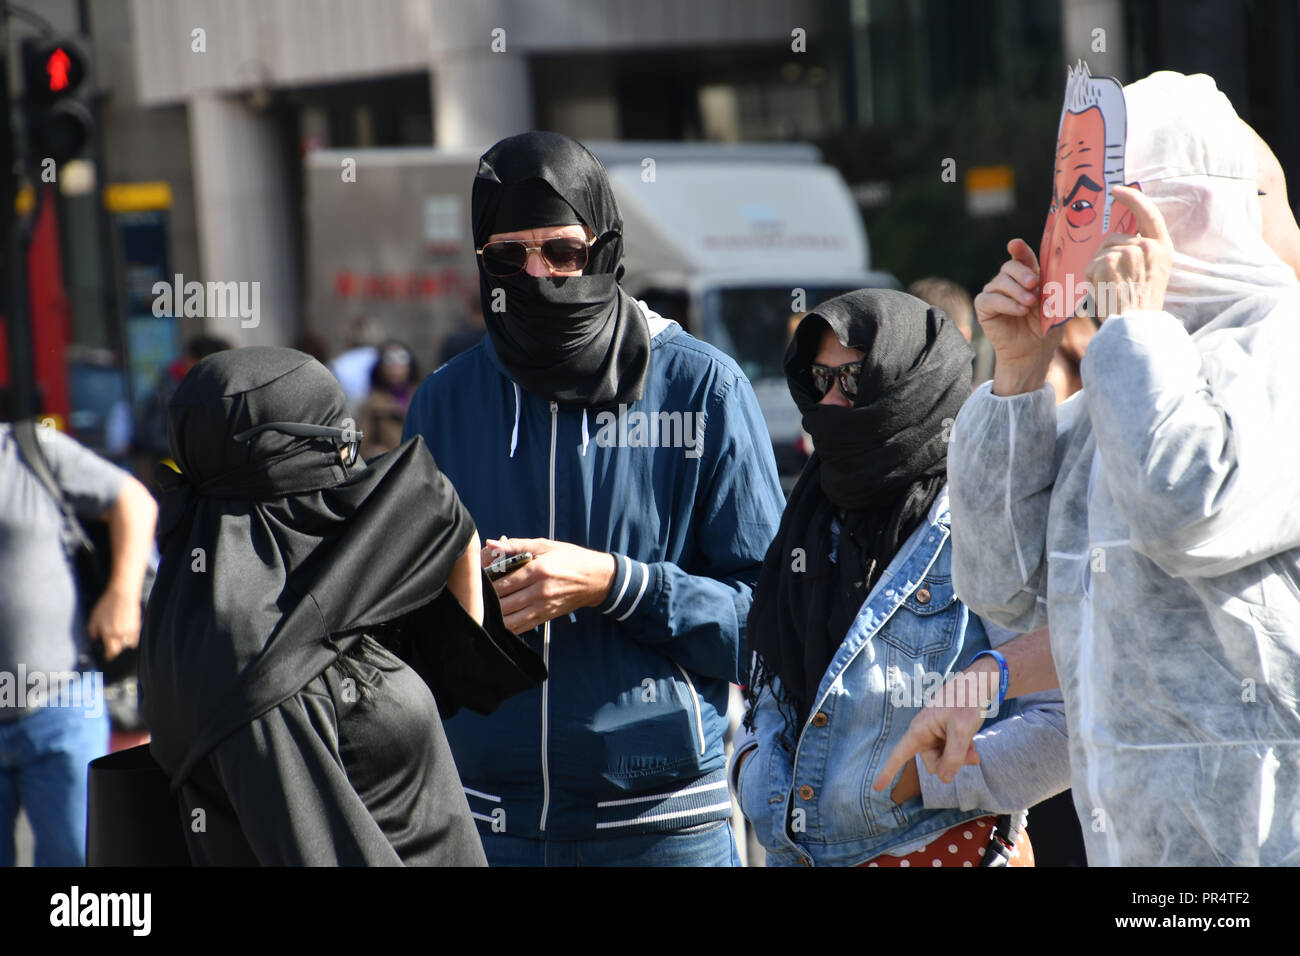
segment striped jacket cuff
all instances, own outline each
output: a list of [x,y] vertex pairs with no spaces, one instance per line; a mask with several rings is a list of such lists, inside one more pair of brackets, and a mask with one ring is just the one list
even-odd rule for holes
[[610,552],[615,559],[616,571],[609,594],[606,599],[598,608],[601,613],[612,616],[617,620],[624,620],[633,613],[643,600],[650,583],[650,567],[644,563],[615,552]]

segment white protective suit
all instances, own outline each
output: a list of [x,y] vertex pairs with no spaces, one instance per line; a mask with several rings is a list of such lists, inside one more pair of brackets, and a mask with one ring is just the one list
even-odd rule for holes
[[954,426],[949,462],[956,592],[975,612],[1021,632],[1051,625],[1052,651],[1067,706],[1073,793],[1092,865],[1300,865],[1300,431],[1300,283],[1262,239],[1252,141],[1227,100],[1207,76],[1158,73],[1125,88],[1128,119],[1126,181],[1138,181],[1166,219],[1176,253],[1163,311],[1133,311],[1108,319],[1090,343],[1083,366],[1084,391],[1055,408],[1051,386],[1020,396],[996,397],[987,383],[965,404]]

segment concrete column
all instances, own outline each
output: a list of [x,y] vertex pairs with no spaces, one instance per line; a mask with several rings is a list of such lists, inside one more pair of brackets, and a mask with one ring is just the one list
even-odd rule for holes
[[239,314],[213,315],[209,308],[202,324],[207,333],[226,338],[236,345],[289,345],[300,327],[300,316],[293,185],[289,180],[283,130],[272,115],[253,109],[238,99],[211,94],[193,96],[188,105],[195,205],[202,275],[183,277],[207,283],[237,283],[242,304],[258,306],[254,318]]
[[460,51],[440,55],[433,65],[431,77],[436,146],[485,148],[500,139],[531,129],[533,123],[531,78],[525,54],[513,52],[492,52],[485,47],[482,51]]
[[1063,53],[1067,64],[1072,65],[1078,58],[1087,62],[1093,75],[1107,75],[1116,77],[1123,84],[1139,79],[1128,75],[1127,38],[1124,20],[1123,0],[1062,0],[1061,4]]

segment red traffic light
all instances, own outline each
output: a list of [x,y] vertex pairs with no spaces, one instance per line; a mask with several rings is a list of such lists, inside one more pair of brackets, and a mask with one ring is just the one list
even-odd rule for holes
[[48,54],[45,64],[45,70],[48,77],[50,92],[57,93],[66,89],[70,84],[69,72],[73,61],[62,47],[57,47],[52,53]]
[[87,56],[78,40],[69,37],[48,40],[28,38],[23,41],[23,54],[25,78],[25,94],[30,101],[49,103],[82,93],[81,88],[88,72]]

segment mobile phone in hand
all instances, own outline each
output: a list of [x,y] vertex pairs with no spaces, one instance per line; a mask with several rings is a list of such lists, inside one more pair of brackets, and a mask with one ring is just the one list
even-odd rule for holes
[[502,557],[487,566],[485,570],[489,580],[495,581],[529,562],[534,556],[529,552],[520,552],[515,554]]

